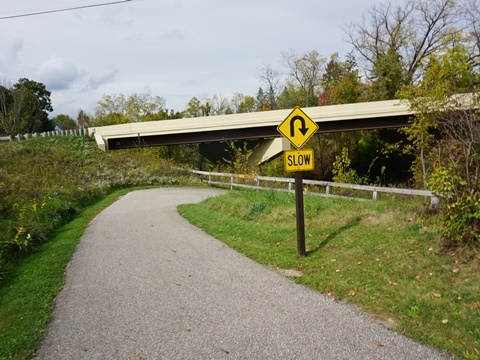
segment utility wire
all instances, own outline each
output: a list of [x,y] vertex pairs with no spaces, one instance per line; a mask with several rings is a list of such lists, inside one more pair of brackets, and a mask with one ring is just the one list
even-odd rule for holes
[[45,14],[61,12],[70,11],[88,8],[89,8],[112,5],[128,2],[133,1],[131,0],[120,0],[122,1],[117,1],[106,3],[87,5],[83,6],[60,9],[42,11],[23,14],[0,17],[0,21],[1,20],[24,17],[40,15],[44,15]]

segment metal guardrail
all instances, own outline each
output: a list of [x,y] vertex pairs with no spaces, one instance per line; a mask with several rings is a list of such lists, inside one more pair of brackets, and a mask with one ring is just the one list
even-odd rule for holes
[[27,139],[37,137],[59,136],[74,135],[79,136],[83,136],[87,135],[87,129],[76,129],[74,130],[62,130],[52,131],[40,133],[32,133],[20,134],[9,136],[0,137],[0,141],[10,141]]
[[[262,190],[272,190],[288,192],[294,192],[295,188],[295,178],[284,178],[226,173],[208,172],[195,170],[191,170],[192,173],[203,176],[208,176],[207,183],[211,185],[226,186],[232,189],[235,187]],[[305,188],[304,193],[311,195],[342,198],[348,197],[353,198],[350,194],[337,195],[332,193],[332,189],[336,188],[371,192],[373,201],[378,199],[379,193],[386,193],[404,195],[430,197],[430,205],[437,205],[439,201],[438,197],[430,191],[426,190],[422,190],[382,187],[340,183],[325,181],[309,180],[304,179],[303,184]],[[278,187],[268,186],[268,183],[279,183],[285,185]],[[223,178],[229,178],[229,182],[220,181],[213,179],[218,177]],[[314,191],[320,188],[325,189],[323,192]],[[366,199],[356,197],[355,199]]]

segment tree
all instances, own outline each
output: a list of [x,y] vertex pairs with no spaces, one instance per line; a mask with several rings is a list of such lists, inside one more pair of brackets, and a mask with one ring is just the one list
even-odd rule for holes
[[323,91],[320,96],[319,105],[334,105],[339,104],[354,103],[358,101],[362,94],[362,86],[354,57],[351,54],[347,60],[343,62],[339,60],[338,52],[331,55],[330,60],[327,64],[321,80]]
[[253,97],[249,96],[245,96],[244,94],[240,93],[235,93],[232,97],[230,101],[230,107],[233,113],[246,113],[255,111],[256,109],[255,99]]
[[278,98],[278,104],[280,109],[288,109],[293,108],[296,106],[307,106],[308,102],[306,99],[308,98],[308,95],[303,88],[297,86],[296,87],[294,83],[290,82],[285,85],[283,90],[280,94]]
[[411,119],[410,126],[402,129],[410,143],[405,147],[403,151],[415,154],[417,158],[413,165],[412,171],[419,185],[424,187],[427,181],[428,175],[432,168],[435,156],[431,154],[437,143],[435,133],[438,129],[439,121],[443,116],[443,108],[449,104],[451,95],[472,91],[480,86],[480,75],[475,70],[474,65],[470,63],[466,47],[459,40],[459,34],[445,38],[444,50],[430,56],[427,68],[420,84],[405,86],[399,93],[400,97],[407,100],[416,113],[415,117]]
[[273,68],[267,64],[260,69],[260,73],[258,77],[260,81],[266,88],[266,90],[261,89],[264,93],[262,108],[264,107],[268,107],[268,109],[273,110],[278,109],[278,99],[280,88],[280,71]]
[[8,88],[0,85],[0,131],[5,134],[10,135],[15,135],[19,133],[20,125],[20,117],[21,111],[23,104],[23,100],[22,93],[12,88]]
[[60,129],[61,130],[73,130],[77,128],[77,124],[76,123],[69,115],[63,114],[59,114],[52,119],[54,126]]
[[[478,111],[480,100],[478,89],[480,85],[480,76],[463,42],[456,35],[448,38],[443,51],[431,56],[424,76],[419,85],[406,87],[400,94],[408,100],[416,115],[412,120],[410,128],[402,130],[409,135],[413,149],[417,151],[418,162],[421,166],[423,182],[442,199],[440,206],[441,216],[438,223],[444,244],[458,246],[469,244],[479,245],[480,241],[480,115]],[[460,97],[457,92],[470,92]],[[438,132],[436,137],[433,131]]]
[[[219,94],[215,94],[210,97],[207,100],[205,104],[204,111],[204,116],[215,115],[219,115],[226,114],[228,109],[230,108],[228,99]],[[231,113],[231,109],[230,109],[230,113]]]
[[187,107],[183,112],[183,116],[187,118],[193,118],[202,116],[202,105],[200,101],[200,100],[195,97],[194,97],[188,102]]
[[386,92],[379,98],[392,98],[401,85],[408,85],[414,83],[421,78],[422,70],[430,56],[443,47],[443,38],[465,28],[460,22],[464,13],[460,8],[456,0],[404,0],[403,4],[395,6],[391,1],[372,6],[360,23],[351,23],[344,29],[348,40],[363,60],[367,69],[367,76],[380,81],[380,88]]
[[[285,88],[290,95],[290,99],[295,98],[298,102],[295,106],[313,106],[318,104],[318,97],[320,90],[323,68],[326,62],[325,58],[321,57],[318,51],[314,50],[307,54],[300,56],[293,50],[291,50],[282,54],[284,63],[288,70],[289,79],[288,84],[284,89],[283,93],[285,93]],[[293,97],[292,90],[298,93]]]
[[97,103],[97,107],[95,113],[94,126],[100,126],[154,120],[158,120],[166,112],[164,99],[159,96],[153,96],[149,94],[139,94],[135,93],[129,96],[122,94],[106,95]]
[[378,101],[383,100],[388,100],[396,98],[396,94],[404,82],[403,66],[400,54],[395,49],[391,48],[384,54],[380,54],[371,71],[371,79],[373,82],[371,90],[372,90],[372,100]]
[[54,127],[52,122],[48,119],[48,114],[53,111],[50,98],[51,92],[47,90],[44,84],[26,78],[22,78],[12,87],[19,92],[19,96],[23,98],[22,103],[20,131],[32,133],[35,132],[41,132],[53,130]]
[[263,111],[270,110],[268,101],[264,91],[260,86],[255,97],[256,109],[258,111]]
[[91,119],[89,115],[82,109],[78,110],[77,119],[78,128],[81,129],[85,129],[91,126]]
[[467,27],[467,31],[469,35],[469,43],[467,47],[469,56],[469,63],[473,64],[477,69],[480,65],[480,2],[477,0],[468,0],[466,8]]
[[48,113],[53,111],[50,99],[50,92],[46,90],[45,85],[22,77],[13,87],[0,86],[0,131],[10,135],[27,132],[31,133],[36,132],[53,130],[53,124],[48,118]]
[[478,249],[480,245],[480,116],[478,111],[471,110],[471,105],[477,108],[480,104],[480,93],[474,93],[465,105],[465,98],[450,97],[445,105],[442,116],[438,118],[438,126],[443,138],[438,145],[438,153],[439,169],[431,174],[427,183],[431,190],[441,197],[441,217],[437,223],[441,232],[444,245],[458,247],[462,247],[466,244],[471,245]]

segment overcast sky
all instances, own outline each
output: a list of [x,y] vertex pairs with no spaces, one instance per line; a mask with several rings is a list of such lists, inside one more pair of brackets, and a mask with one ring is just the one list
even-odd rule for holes
[[[352,49],[345,39],[342,27],[351,22],[359,22],[374,0],[173,0],[134,0],[124,3],[34,16],[0,19],[0,84],[12,85],[23,77],[43,83],[52,94],[53,115],[63,113],[75,117],[80,108],[92,114],[98,101],[106,94],[148,93],[165,98],[168,109],[182,111],[193,96],[202,101],[215,94],[230,98],[235,91],[254,97],[261,85],[258,79],[261,67],[268,64],[281,70],[281,53],[293,49],[300,55],[316,49],[325,58],[337,51],[342,58]],[[111,2],[108,0],[0,0],[0,18],[9,16]]]

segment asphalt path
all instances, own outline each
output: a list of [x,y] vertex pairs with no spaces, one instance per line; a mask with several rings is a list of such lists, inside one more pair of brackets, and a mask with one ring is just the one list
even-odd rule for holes
[[447,359],[438,352],[415,342],[385,327],[347,305],[334,302],[329,298],[295,283],[277,272],[250,260],[190,224],[176,212],[178,204],[198,202],[209,196],[218,195],[218,191],[207,189],[167,188],[131,192],[100,213],[89,225],[67,270],[66,284],[57,298],[52,322],[38,354],[37,359],[90,359],[326,359]]

